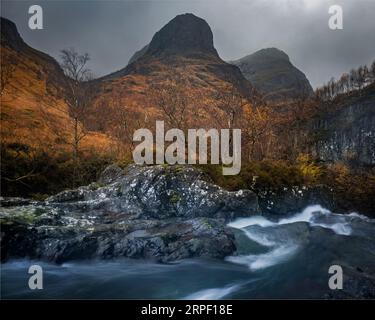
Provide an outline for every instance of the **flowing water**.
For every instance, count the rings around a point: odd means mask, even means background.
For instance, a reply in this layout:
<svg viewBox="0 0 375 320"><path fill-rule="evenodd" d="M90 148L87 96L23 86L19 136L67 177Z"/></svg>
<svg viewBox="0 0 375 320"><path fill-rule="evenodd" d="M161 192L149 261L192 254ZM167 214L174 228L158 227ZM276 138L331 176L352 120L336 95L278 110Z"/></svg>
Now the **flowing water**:
<svg viewBox="0 0 375 320"><path fill-rule="evenodd" d="M331 265L337 264L343 267L345 280L360 272L375 274L375 221L355 213L344 215L334 214L318 205L307 207L304 211L291 217L277 220L271 220L261 216L238 219L228 224L236 234L238 252L222 261L199 259L186 260L168 264L160 264L144 261L125 259L106 261L75 262L58 265L38 261L20 260L9 261L1 265L1 288L2 298L138 298L165 299L220 299L243 298L322 298L329 292L328 283L329 276L328 270ZM28 285L28 269L31 264L40 264L43 269L44 290L29 290ZM345 272L349 272L347 278Z"/></svg>

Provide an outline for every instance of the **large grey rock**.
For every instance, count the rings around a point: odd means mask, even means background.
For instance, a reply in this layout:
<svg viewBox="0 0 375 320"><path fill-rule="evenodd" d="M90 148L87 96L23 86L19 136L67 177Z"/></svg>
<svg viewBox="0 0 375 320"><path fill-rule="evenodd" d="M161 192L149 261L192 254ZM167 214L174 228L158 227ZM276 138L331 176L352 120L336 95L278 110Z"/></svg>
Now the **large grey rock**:
<svg viewBox="0 0 375 320"><path fill-rule="evenodd" d="M127 212L136 214L141 218L152 218L159 219L175 217L189 218L200 217L206 217L232 219L239 216L245 216L260 213L256 195L249 190L242 190L235 192L229 192L207 181L203 173L198 169L191 166L142 166L131 165L126 170L126 174L121 178L106 186L95 189L96 185L94 184L76 189L62 192L47 199L47 203L62 208L85 211L90 210L108 210L112 212Z"/></svg>
<svg viewBox="0 0 375 320"><path fill-rule="evenodd" d="M118 180L124 176L124 170L123 170L118 166L116 164L112 164L104 169L99 178L98 181L99 184L103 184L104 185L112 183Z"/></svg>
<svg viewBox="0 0 375 320"><path fill-rule="evenodd" d="M1 259L5 260L11 257L26 257L60 262L77 259L126 257L154 259L158 261L168 261L199 256L215 258L222 258L236 251L233 233L225 225L227 221L238 216L246 216L259 213L257 198L251 191L228 192L204 179L204 174L199 170L190 166L155 166L145 167L132 165L123 172L112 166L106 169L101 178L102 182L113 181L104 187L96 183L73 190L67 190L49 198L45 202L33 203L15 201L26 205L3 208L0 214L1 228Z"/></svg>

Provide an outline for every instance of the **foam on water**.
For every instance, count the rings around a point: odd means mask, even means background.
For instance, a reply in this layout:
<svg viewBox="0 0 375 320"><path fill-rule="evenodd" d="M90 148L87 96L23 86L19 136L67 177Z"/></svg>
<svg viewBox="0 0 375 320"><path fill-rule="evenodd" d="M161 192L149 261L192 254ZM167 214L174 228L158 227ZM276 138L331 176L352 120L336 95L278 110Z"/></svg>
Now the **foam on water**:
<svg viewBox="0 0 375 320"><path fill-rule="evenodd" d="M366 222L371 222L375 221L374 219L370 219L370 218L364 215L362 215L358 213L354 212L353 212L348 215L348 216L352 218L357 218Z"/></svg>
<svg viewBox="0 0 375 320"><path fill-rule="evenodd" d="M251 226L257 225L261 227L267 227L278 226L286 224L290 224L300 222L308 222L312 226L318 226L329 229L333 230L336 234L343 235L350 235L352 231L348 220L347 222L346 218L353 218L368 219L367 217L354 213L344 216L346 215L335 214L319 205L312 205L305 208L302 212L295 215L291 217L281 219L277 222L273 222L264 217L260 216L255 216L247 218L240 218L233 221L228 224L228 226L234 228L238 229L242 229ZM317 215L325 217L329 217L340 221L328 222L324 223L320 222L316 222ZM247 232L248 237L257 242L254 235L249 236Z"/></svg>
<svg viewBox="0 0 375 320"><path fill-rule="evenodd" d="M278 225L287 224L298 222L311 222L312 218L314 217L314 213L318 212L325 215L330 214L330 211L324 208L319 205L313 205L305 208L302 212L295 215L291 217L279 220Z"/></svg>
<svg viewBox="0 0 375 320"><path fill-rule="evenodd" d="M293 244L289 246L285 245L277 247L270 251L266 253L257 255L250 255L230 256L225 259L228 261L234 263L246 265L253 271L270 267L277 264L281 263L287 260L297 252L298 246Z"/></svg>
<svg viewBox="0 0 375 320"><path fill-rule="evenodd" d="M249 231L251 230L242 229L242 230L249 239L263 246L268 247L272 247L276 245L276 242L270 238L267 234L257 232Z"/></svg>
<svg viewBox="0 0 375 320"><path fill-rule="evenodd" d="M331 213L328 209L326 209L319 205L313 205L306 208L300 213L292 217L284 219L282 219L277 223L280 225L284 224L288 224L298 222L308 222L312 226L318 226L329 229L333 230L336 234L343 235L350 235L352 231L351 228L342 215L336 214ZM341 222L329 223L319 223L314 221L317 214L319 214L328 217L337 218Z"/></svg>
<svg viewBox="0 0 375 320"><path fill-rule="evenodd" d="M235 284L237 285L233 285L222 288L216 288L204 289L197 292L191 294L183 298L183 299L190 300L212 300L221 299L228 295L229 294L237 290L240 286L241 285Z"/></svg>
<svg viewBox="0 0 375 320"><path fill-rule="evenodd" d="M333 230L336 234L341 235L347 235L345 236L351 235L352 231L352 229L349 225L348 223L336 223L332 224L316 223L311 223L312 226L320 226L320 227Z"/></svg>
<svg viewBox="0 0 375 320"><path fill-rule="evenodd" d="M230 256L226 258L227 261L248 266L250 270L254 270L263 269L286 261L292 257L298 250L299 246L293 238L277 241L277 233L273 233L274 227L301 222L306 222L314 227L316 226L333 230L336 234L348 236L352 233L352 229L350 225L350 219L357 218L363 219L363 217L354 213L347 215L333 214L328 210L319 205L312 205L307 207L301 212L290 217L281 219L277 222L273 222L262 216L255 216L247 218L241 218L229 223L227 226L241 230L249 239L261 245L269 248L269 252L258 254L243 255L235 256ZM268 232L259 232L259 228L255 229L251 226L257 226L265 229Z"/></svg>
<svg viewBox="0 0 375 320"><path fill-rule="evenodd" d="M260 216L251 216L253 217L244 218L240 218L233 221L228 224L229 227L240 229L245 227L254 225L258 225L262 227L266 227L276 225L276 223L270 221L264 217Z"/></svg>

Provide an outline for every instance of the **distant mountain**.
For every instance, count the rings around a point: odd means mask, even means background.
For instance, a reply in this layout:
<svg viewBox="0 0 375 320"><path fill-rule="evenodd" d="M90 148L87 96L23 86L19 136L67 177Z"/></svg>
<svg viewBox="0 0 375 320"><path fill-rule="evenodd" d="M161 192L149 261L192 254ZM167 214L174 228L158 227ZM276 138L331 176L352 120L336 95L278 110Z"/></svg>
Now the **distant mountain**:
<svg viewBox="0 0 375 320"><path fill-rule="evenodd" d="M188 56L192 56L196 55L201 56L204 54L210 55L218 57L218 53L214 47L212 31L206 21L189 13L179 15L166 24L163 28L154 35L151 42L135 53L129 60L129 64L137 60L146 54L157 56L179 55Z"/></svg>
<svg viewBox="0 0 375 320"><path fill-rule="evenodd" d="M100 114L103 101L111 101L114 94L121 104L138 112L152 114L160 119L164 116L155 106L151 96L150 87L165 84L177 76L183 78L185 82L183 89L184 94L191 97L191 104L195 104L193 97L202 97L198 102L203 102L224 88L233 87L241 93L251 99L256 97L256 92L248 80L244 77L239 68L222 60L214 47L212 31L206 21L192 14L183 14L177 16L170 21L155 34L149 44L139 51L130 59L130 63L122 69L94 81L98 86L97 110L92 115L98 118L97 114ZM187 112L191 117L199 111L200 115L195 121L202 121L201 126L212 126L214 116L218 111L206 110L202 107L192 105Z"/></svg>
<svg viewBox="0 0 375 320"><path fill-rule="evenodd" d="M152 39L146 52L155 56L171 55L176 54L186 56L191 56L196 54L200 56L204 54L210 55L218 57L218 53L214 47L213 40L213 35L210 27L206 21L192 14L188 13L186 14L178 15L164 26L161 30L156 33Z"/></svg>
<svg viewBox="0 0 375 320"><path fill-rule="evenodd" d="M238 68L232 65L227 63L220 58L213 44L213 35L211 29L206 21L192 14L188 13L177 16L169 22L153 36L151 42L132 56L127 66L122 69L107 76L102 77L98 80L105 80L114 79L128 75L143 75L152 76L160 69L161 65L167 68L173 67L195 66L195 73L190 75L194 77L196 81L202 81L202 79L196 79L204 77L213 81L217 78L221 81L229 82L238 87L242 91L250 94L253 89L249 82L245 79ZM173 68L166 72L174 73L176 70ZM185 68L184 72L189 71Z"/></svg>
<svg viewBox="0 0 375 320"><path fill-rule="evenodd" d="M307 97L313 95L313 90L306 76L290 62L288 55L284 52L275 48L266 48L258 51L252 54L231 62L233 64L239 67L243 74L255 87L259 91L264 94L266 99L271 100L280 100L285 99Z"/></svg>

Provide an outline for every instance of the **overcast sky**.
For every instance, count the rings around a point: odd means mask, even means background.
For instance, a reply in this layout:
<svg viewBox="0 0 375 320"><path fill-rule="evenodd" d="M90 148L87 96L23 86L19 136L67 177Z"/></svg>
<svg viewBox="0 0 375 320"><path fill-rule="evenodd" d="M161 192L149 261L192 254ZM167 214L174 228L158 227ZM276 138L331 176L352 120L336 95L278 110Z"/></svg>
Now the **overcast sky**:
<svg viewBox="0 0 375 320"><path fill-rule="evenodd" d="M182 13L190 12L205 19L211 27L214 35L214 44L223 60L233 60L267 47L276 47L285 51L290 57L292 62L304 72L314 87L355 67L372 62L375 58L375 0L191 0L113 1L20 1L1 1L1 15L13 20L16 24L22 37L28 44L57 58L61 49L74 46L79 52L88 52L91 56L90 67L97 77L124 68L132 54L150 41L154 33L175 16ZM44 30L29 30L28 25L28 7L33 4L40 4L44 12ZM328 27L328 9L331 4L340 4L344 12L344 29L332 31Z"/></svg>

